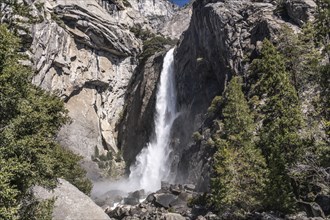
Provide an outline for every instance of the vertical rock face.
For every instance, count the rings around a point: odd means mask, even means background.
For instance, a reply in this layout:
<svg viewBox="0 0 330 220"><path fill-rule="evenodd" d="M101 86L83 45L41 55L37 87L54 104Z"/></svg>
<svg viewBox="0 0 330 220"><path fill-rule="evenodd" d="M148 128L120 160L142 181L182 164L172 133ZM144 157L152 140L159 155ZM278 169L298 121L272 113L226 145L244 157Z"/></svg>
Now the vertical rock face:
<svg viewBox="0 0 330 220"><path fill-rule="evenodd" d="M122 148L124 158L128 165L134 161L136 156L141 150L148 143L154 127L154 113L156 97L157 87L162 67L164 53L160 53L151 57L143 64L138 67L134 76L131 80L127 93L127 97L124 111L122 115L122 120L118 126L119 134L118 138L120 141L120 145Z"/></svg>
<svg viewBox="0 0 330 220"><path fill-rule="evenodd" d="M96 146L101 152L105 149L117 152L115 125L124 103L124 93L135 66L131 59L140 51L141 43L134 35L118 24L114 20L96 1L91 0L87 1L66 1L46 2L46 7L53 12L46 14L44 22L34 25L32 32L33 38L30 54L38 74L34 77L33 82L44 89L54 92L65 99L67 109L72 119L72 123L64 127L60 132L58 138L63 146L67 147L88 159L93 155Z"/></svg>
<svg viewBox="0 0 330 220"><path fill-rule="evenodd" d="M152 29L159 31L165 22L171 19L175 13L176 10L178 10L178 7L168 1L150 0L129 0L129 2L134 10L139 12L143 17L147 19L148 23Z"/></svg>
<svg viewBox="0 0 330 220"><path fill-rule="evenodd" d="M234 75L243 75L248 67L247 59L255 57L260 42L266 37L275 41L282 25L286 24L293 29L297 29L293 17L287 23L274 13L277 6L267 1L224 1L196 0L193 5L193 13L189 27L180 40L175 57L175 64L178 100L182 112L176 123L177 125L173 132L175 157L179 158L177 179L197 183L199 190L207 190L212 152L207 151L205 143L194 143L191 137L193 132L206 126L203 122L203 117L213 98L222 93L228 80ZM314 7L310 6L305 10L307 18ZM283 5L291 5L291 1L284 1Z"/></svg>
<svg viewBox="0 0 330 220"><path fill-rule="evenodd" d="M166 36L168 36L173 39L179 39L183 32L188 28L190 21L190 20L192 13L192 2L184 7L176 10L173 16L167 21L164 24L160 31L160 32Z"/></svg>

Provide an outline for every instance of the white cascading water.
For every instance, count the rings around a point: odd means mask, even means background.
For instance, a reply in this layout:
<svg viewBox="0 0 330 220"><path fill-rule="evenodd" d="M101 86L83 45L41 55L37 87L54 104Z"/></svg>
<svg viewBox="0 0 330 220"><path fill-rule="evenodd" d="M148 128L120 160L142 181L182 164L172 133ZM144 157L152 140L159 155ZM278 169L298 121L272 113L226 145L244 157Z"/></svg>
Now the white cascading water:
<svg viewBox="0 0 330 220"><path fill-rule="evenodd" d="M169 141L171 128L176 116L176 96L174 76L174 60L173 55L174 49L169 50L164 58L162 70L156 98L156 113L154 121L155 131L154 137L148 145L140 153L136 158L136 163L130 167L130 171L129 182L135 185L136 189L143 189L148 192L152 192L160 189L162 180L169 180L170 166L169 155L171 151Z"/></svg>
<svg viewBox="0 0 330 220"><path fill-rule="evenodd" d="M160 77L156 98L156 107L154 123L155 129L154 134L152 139L136 158L136 162L130 168L130 175L128 179L122 179L114 182L104 181L94 183L92 195L95 198L102 195L107 192L118 190L127 193L137 190L144 189L146 193L154 192L161 188L161 181L171 181L170 171L171 163L172 162L169 157L171 152L170 143L170 134L172 125L177 115L176 108L176 95L174 77L174 60L173 55L174 49L170 49L167 53L164 58L162 71Z"/></svg>

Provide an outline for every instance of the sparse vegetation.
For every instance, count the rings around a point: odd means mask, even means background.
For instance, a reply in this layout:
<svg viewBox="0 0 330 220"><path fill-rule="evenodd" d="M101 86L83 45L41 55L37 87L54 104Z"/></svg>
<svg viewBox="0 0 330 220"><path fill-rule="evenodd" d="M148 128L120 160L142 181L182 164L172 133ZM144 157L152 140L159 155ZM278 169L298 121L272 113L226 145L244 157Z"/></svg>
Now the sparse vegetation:
<svg viewBox="0 0 330 220"><path fill-rule="evenodd" d="M192 137L195 142L198 142L202 140L203 138L202 134L199 134L201 133L197 131L193 133Z"/></svg>
<svg viewBox="0 0 330 220"><path fill-rule="evenodd" d="M61 20L59 16L52 12L51 15L52 20L56 22L59 26L65 29L66 27L66 26L63 20L62 19Z"/></svg>
<svg viewBox="0 0 330 220"><path fill-rule="evenodd" d="M165 49L165 45L169 45L174 46L176 42L176 41L169 38L166 38L162 36L155 36L145 41L144 42L143 47L143 51L141 55L140 56L140 60L142 63L146 61L149 57Z"/></svg>

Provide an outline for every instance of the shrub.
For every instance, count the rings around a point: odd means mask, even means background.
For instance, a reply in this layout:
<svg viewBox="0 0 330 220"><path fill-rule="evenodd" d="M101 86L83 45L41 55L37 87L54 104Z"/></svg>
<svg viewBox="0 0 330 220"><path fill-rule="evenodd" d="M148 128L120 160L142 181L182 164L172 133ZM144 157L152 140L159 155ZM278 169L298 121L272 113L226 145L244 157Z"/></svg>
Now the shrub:
<svg viewBox="0 0 330 220"><path fill-rule="evenodd" d="M200 134L201 133L197 131L193 133L192 137L195 142L198 142L202 140L203 138L204 137Z"/></svg>

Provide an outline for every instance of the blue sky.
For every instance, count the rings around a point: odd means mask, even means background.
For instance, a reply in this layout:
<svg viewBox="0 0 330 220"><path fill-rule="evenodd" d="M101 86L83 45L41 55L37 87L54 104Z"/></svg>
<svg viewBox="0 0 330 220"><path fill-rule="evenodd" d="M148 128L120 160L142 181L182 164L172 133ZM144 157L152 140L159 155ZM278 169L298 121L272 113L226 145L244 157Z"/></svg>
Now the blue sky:
<svg viewBox="0 0 330 220"><path fill-rule="evenodd" d="M172 0L174 3L180 6L182 6L189 2L189 0Z"/></svg>

